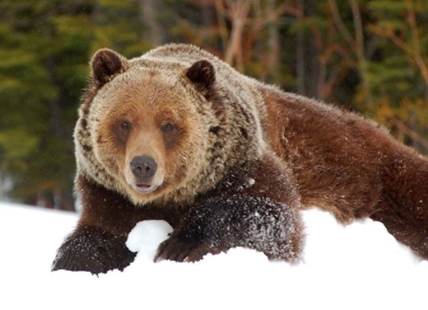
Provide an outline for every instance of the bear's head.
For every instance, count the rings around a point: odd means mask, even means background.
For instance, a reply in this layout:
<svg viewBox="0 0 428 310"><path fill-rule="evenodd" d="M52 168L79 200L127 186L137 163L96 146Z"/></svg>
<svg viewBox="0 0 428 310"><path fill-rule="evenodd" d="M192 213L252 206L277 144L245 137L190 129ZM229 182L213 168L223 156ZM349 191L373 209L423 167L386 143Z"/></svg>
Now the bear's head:
<svg viewBox="0 0 428 310"><path fill-rule="evenodd" d="M224 155L237 150L235 139L249 139L250 132L242 126L231 127L228 123L237 121L231 119L216 86L216 72L211 62L207 60L198 60L189 65L178 61L143 59L128 60L112 50L102 48L91 59L91 87L84 97L75 131L76 153L78 170L82 173L108 188L115 190L129 197L135 204L143 204L156 200L185 200L212 186L224 176L225 165L234 164L235 160Z"/></svg>

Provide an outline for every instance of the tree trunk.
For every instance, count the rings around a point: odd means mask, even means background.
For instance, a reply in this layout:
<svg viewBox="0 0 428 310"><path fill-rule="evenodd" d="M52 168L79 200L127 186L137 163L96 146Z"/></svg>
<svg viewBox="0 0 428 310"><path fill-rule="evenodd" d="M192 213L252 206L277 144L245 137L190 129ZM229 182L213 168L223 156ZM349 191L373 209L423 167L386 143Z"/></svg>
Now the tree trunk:
<svg viewBox="0 0 428 310"><path fill-rule="evenodd" d="M165 36L161 25L159 21L160 3L162 1L156 0L139 0L140 9L141 13L140 15L143 23L148 30L143 32L145 36L153 46L157 46L163 44L165 41Z"/></svg>
<svg viewBox="0 0 428 310"><path fill-rule="evenodd" d="M279 26L278 19L278 14L273 14L269 13L274 11L277 5L277 0L267 0L267 11L271 17L269 21L268 30L268 52L269 56L268 61L268 74L275 80L279 79L280 73L280 69L281 67L279 61L280 57L279 56L280 47L278 26Z"/></svg>
<svg viewBox="0 0 428 310"><path fill-rule="evenodd" d="M318 58L317 47L314 40L313 36L309 35L304 37L304 44L305 48L303 54L305 67L304 80L304 87L305 91L303 94L310 97L318 98L319 80L320 68ZM315 15L316 11L316 5L311 1L306 1L302 0L305 10L304 9L305 16L309 17Z"/></svg>
<svg viewBox="0 0 428 310"><path fill-rule="evenodd" d="M50 121L50 129L54 136L61 138L65 138L65 130L63 126L64 122L61 116L61 112L60 101L58 97L53 98L49 98L48 102L50 114L49 123ZM50 78L52 84L55 85L59 90L60 86L56 77L55 68L54 58L50 57L45 60L45 65Z"/></svg>
<svg viewBox="0 0 428 310"><path fill-rule="evenodd" d="M303 29L299 28L296 35L296 65L297 87L297 92L300 94L305 94L306 91L305 86L305 37ZM297 23L302 23L305 17L304 10L304 0L296 0L296 8L303 13L297 17Z"/></svg>

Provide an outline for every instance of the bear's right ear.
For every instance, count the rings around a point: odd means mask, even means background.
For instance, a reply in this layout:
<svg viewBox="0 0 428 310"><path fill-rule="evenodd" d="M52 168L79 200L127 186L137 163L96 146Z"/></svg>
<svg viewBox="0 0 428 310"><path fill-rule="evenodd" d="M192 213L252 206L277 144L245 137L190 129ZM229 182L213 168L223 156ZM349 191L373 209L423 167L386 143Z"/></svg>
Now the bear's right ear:
<svg viewBox="0 0 428 310"><path fill-rule="evenodd" d="M129 68L128 62L125 57L124 57L112 50L105 48L97 51L92 58L90 62L92 73L92 77L93 81L96 85L100 87L107 83L115 76L125 71Z"/></svg>

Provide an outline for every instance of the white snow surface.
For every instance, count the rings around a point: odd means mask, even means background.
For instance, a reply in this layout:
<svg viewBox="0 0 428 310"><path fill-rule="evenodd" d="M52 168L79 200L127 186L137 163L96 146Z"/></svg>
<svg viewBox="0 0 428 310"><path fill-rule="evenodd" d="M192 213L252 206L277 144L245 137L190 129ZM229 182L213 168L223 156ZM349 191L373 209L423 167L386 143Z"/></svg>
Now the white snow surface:
<svg viewBox="0 0 428 310"><path fill-rule="evenodd" d="M307 236L303 263L294 266L284 262L270 262L263 253L241 248L231 249L227 253L205 256L202 261L195 263L179 263L168 261L154 263L153 259L158 244L168 237L171 227L164 221L147 221L139 223L130 234L127 245L132 251L138 252L136 260L122 272L115 270L97 277L86 272L50 271L50 265L63 239L75 226L78 215L6 203L0 203L0 309L187 309L398 309L428 309L428 261L418 259L404 246L399 244L386 230L382 224L369 219L342 226L329 214L316 209L303 212Z"/></svg>

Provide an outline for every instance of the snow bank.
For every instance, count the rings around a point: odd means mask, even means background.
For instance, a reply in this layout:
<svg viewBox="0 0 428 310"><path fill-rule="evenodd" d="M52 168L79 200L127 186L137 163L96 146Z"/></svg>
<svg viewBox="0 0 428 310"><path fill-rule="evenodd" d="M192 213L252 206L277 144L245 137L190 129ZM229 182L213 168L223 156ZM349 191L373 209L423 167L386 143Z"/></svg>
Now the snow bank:
<svg viewBox="0 0 428 310"><path fill-rule="evenodd" d="M428 304L425 295L428 290L428 262L419 260L405 247L399 244L386 231L382 224L367 219L344 227L338 224L329 214L316 210L304 211L304 218L307 228L307 242L305 250L305 262L294 266L281 262L271 262L262 254L251 250L239 248L230 250L227 254L209 255L197 263L152 262L158 243L163 241L171 230L170 226L162 221L148 221L139 223L130 235L127 244L130 249L138 252L135 262L122 272L114 271L96 277L85 272L49 271L56 249L75 224L77 215L0 204L0 232L2 248L0 270L0 309L166 309L313 309L317 308L340 309L428 309Z"/></svg>

